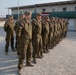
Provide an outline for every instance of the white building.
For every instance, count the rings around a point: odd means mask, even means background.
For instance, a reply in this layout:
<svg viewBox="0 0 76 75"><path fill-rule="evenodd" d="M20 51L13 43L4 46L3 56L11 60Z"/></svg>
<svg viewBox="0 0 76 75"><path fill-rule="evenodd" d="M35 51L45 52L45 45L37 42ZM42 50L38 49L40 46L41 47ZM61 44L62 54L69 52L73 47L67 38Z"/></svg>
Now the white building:
<svg viewBox="0 0 76 75"><path fill-rule="evenodd" d="M14 18L16 18L16 19L18 18L18 13L20 14L22 14L27 10L31 11L32 13L41 12L42 14L49 14L50 17L54 16L53 17L63 17L63 18L69 18L70 21L69 22L70 24L69 24L69 30L76 30L76 19L75 18L76 18L76 1L75 0L74 1L63 1L63 2L55 2L53 3L53 2L51 3L34 4L34 5L28 5L28 6L19 6L19 12L18 12L18 7L11 7L7 9L11 9L12 15L14 15ZM71 23L73 23L71 24ZM72 25L72 24L74 24Z"/></svg>

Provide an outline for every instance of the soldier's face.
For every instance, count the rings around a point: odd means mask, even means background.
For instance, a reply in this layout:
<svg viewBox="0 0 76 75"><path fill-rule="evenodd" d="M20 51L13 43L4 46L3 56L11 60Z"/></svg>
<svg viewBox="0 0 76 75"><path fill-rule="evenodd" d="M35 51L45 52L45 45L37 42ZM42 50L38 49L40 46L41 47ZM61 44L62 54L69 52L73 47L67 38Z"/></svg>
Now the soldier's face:
<svg viewBox="0 0 76 75"><path fill-rule="evenodd" d="M37 16L37 18L36 16L37 20L41 20L41 16Z"/></svg>
<svg viewBox="0 0 76 75"><path fill-rule="evenodd" d="M25 15L23 15L23 20L25 17Z"/></svg>
<svg viewBox="0 0 76 75"><path fill-rule="evenodd" d="M47 21L48 22L51 20L48 18Z"/></svg>
<svg viewBox="0 0 76 75"><path fill-rule="evenodd" d="M13 20L13 17L10 17L9 20Z"/></svg>
<svg viewBox="0 0 76 75"><path fill-rule="evenodd" d="M25 14L25 18L26 20L30 20L31 19L31 15L26 16Z"/></svg>

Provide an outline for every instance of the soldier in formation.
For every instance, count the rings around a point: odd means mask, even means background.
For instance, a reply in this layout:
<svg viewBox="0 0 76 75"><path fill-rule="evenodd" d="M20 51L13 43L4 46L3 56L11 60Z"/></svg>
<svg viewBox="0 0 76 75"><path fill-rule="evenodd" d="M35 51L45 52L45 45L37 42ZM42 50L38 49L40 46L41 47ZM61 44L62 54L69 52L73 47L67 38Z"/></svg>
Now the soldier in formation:
<svg viewBox="0 0 76 75"><path fill-rule="evenodd" d="M37 13L36 15L36 19L32 19L31 21L31 12L29 11L27 11L23 14L25 15L20 15L19 21L18 19L16 22L16 24L13 20L13 16L9 16L9 19L5 22L4 29L6 33L6 39L5 52L8 53L8 49L10 41L11 41L11 47L13 52L14 50L14 30L16 34L16 43L15 47L17 51L18 56L19 54L18 67L18 71L20 75L21 71L21 70L23 66L23 62L25 58L25 54L26 56L26 66L32 66L30 67L34 66L31 64L31 56L33 59L33 63L35 64L37 63L36 59L39 58L43 58L43 53L47 53L51 51L48 50L52 50L56 45L57 47L57 43L58 45L60 41L67 36L68 24L68 20L63 18L53 17L49 18L48 16L44 16L42 19L41 15L42 17L41 13Z"/></svg>
<svg viewBox="0 0 76 75"><path fill-rule="evenodd" d="M17 55L19 55L19 48L18 50L19 39L21 34L21 30L19 28L20 24L22 21L24 17L24 15L20 15L19 20L16 21L14 29L16 34L16 40L15 47L17 51Z"/></svg>
<svg viewBox="0 0 76 75"><path fill-rule="evenodd" d="M33 56L32 54L33 58L33 62L36 63L36 58L42 58L43 56L42 52L43 54L42 50L43 52L42 45L42 28L41 17L41 13L37 13L36 15L36 19L33 19L32 22L32 38L33 52Z"/></svg>

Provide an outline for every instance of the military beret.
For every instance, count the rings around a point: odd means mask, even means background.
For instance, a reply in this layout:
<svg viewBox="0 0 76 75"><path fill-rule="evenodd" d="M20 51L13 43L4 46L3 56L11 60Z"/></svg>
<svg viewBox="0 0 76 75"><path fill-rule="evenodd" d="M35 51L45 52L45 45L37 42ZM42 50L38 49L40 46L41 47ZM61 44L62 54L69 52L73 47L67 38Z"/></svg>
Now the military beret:
<svg viewBox="0 0 76 75"><path fill-rule="evenodd" d="M41 16L41 13L36 13L36 16Z"/></svg>
<svg viewBox="0 0 76 75"><path fill-rule="evenodd" d="M25 15L27 16L31 15L31 12L29 11L25 11L24 14Z"/></svg>

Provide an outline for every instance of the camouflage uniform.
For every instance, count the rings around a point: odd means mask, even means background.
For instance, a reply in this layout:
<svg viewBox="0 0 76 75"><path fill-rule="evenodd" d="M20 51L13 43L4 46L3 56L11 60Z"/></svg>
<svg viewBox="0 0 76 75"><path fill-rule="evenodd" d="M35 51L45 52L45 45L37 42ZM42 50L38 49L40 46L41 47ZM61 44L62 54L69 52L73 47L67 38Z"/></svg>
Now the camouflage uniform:
<svg viewBox="0 0 76 75"><path fill-rule="evenodd" d="M55 28L56 30L55 19L55 18L53 18L54 20L52 21L53 33L53 39L51 40L53 40L52 44L54 45L52 46L56 46L56 32Z"/></svg>
<svg viewBox="0 0 76 75"><path fill-rule="evenodd" d="M54 36L55 46L57 43L57 19L55 19L55 27L54 25L55 29Z"/></svg>
<svg viewBox="0 0 76 75"><path fill-rule="evenodd" d="M66 19L64 19L64 37L65 39L68 29L68 23Z"/></svg>
<svg viewBox="0 0 76 75"><path fill-rule="evenodd" d="M61 38L61 28L60 23L60 19L58 19L58 42L60 42Z"/></svg>
<svg viewBox="0 0 76 75"><path fill-rule="evenodd" d="M64 39L65 31L65 19L62 20L63 24L63 37Z"/></svg>
<svg viewBox="0 0 76 75"><path fill-rule="evenodd" d="M19 19L16 23L14 28L16 33L16 41L15 48L17 49L17 53L19 56L19 51L17 47L18 47L20 35L21 35L21 30L19 29L20 25L20 22L21 24L23 20L21 19Z"/></svg>
<svg viewBox="0 0 76 75"><path fill-rule="evenodd" d="M68 26L69 22L68 24L68 20L66 20L65 25L65 38L67 36Z"/></svg>
<svg viewBox="0 0 76 75"><path fill-rule="evenodd" d="M58 44L60 40L60 28L59 19L57 17L57 42L56 43Z"/></svg>
<svg viewBox="0 0 76 75"><path fill-rule="evenodd" d="M42 56L42 35L41 37L42 31L42 26L41 21L35 20L33 20L32 23L33 35L33 58L36 62L36 57L38 57Z"/></svg>
<svg viewBox="0 0 76 75"><path fill-rule="evenodd" d="M62 18L60 23L61 27L61 39L63 39L63 29L64 31L63 25L63 21Z"/></svg>
<svg viewBox="0 0 76 75"><path fill-rule="evenodd" d="M54 26L51 18L51 21L49 23L49 48L52 49L53 47L53 38L54 30Z"/></svg>
<svg viewBox="0 0 76 75"><path fill-rule="evenodd" d="M31 57L32 43L32 27L31 23L26 22L25 18L22 23L21 21L20 24L21 22L20 27L21 28L19 28L21 32L19 40L18 48L19 50L19 57L18 68L21 69L22 69L24 58L25 60L25 53L26 55L26 65L29 65L30 63Z"/></svg>
<svg viewBox="0 0 76 75"><path fill-rule="evenodd" d="M43 45L43 52L45 53L49 52L48 47L49 49L49 42L48 44L49 40L49 22L45 21L49 18L47 17L45 17L45 20L42 24L42 33Z"/></svg>
<svg viewBox="0 0 76 75"><path fill-rule="evenodd" d="M13 20L9 21L11 20L7 20L4 25L4 29L6 33L6 37L5 41L6 39L5 52L8 53L8 49L10 41L11 41L11 48L13 52L14 50L14 30L15 22Z"/></svg>
<svg viewBox="0 0 76 75"><path fill-rule="evenodd" d="M26 66L34 66L32 65L31 65L30 60L31 62L31 57L32 43L32 26L30 22L29 21L31 17L31 15L30 11L27 11L24 13L25 17L22 21L21 23L20 21L20 28L19 26L20 33L19 44L18 45L19 55L18 68L20 74L21 72L21 70L23 66L23 62L25 58L25 54L26 56ZM27 18L28 16L28 20Z"/></svg>

